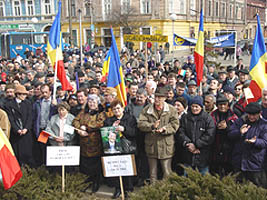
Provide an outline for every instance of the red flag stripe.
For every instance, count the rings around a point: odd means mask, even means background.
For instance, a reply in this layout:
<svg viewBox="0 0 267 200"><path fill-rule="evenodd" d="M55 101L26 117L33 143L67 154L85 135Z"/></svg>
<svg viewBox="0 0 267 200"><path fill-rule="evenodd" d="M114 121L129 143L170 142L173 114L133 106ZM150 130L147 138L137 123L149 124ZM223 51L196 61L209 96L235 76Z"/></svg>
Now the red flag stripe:
<svg viewBox="0 0 267 200"><path fill-rule="evenodd" d="M4 188L7 189L11 188L22 176L22 173L19 165L17 160L15 156L13 156L5 144L1 149L0 152L0 166L3 179Z"/></svg>

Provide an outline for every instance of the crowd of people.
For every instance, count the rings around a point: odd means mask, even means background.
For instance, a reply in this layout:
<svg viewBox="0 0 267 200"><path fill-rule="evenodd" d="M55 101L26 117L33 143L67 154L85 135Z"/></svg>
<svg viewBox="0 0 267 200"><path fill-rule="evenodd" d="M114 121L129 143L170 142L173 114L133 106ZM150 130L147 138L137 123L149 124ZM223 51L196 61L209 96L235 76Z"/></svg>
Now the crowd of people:
<svg viewBox="0 0 267 200"><path fill-rule="evenodd" d="M46 146L57 146L80 145L80 162L79 171L89 176L88 180L92 181L92 192L96 192L104 182L115 187L114 198L120 197L121 193L118 178L104 179L102 175L101 158L104 154L100 131L101 127L114 126L120 133L120 139L127 145L122 149L122 153L130 153L135 155L138 177L123 177L126 193L133 190L135 185L142 186L147 181L152 184L158 179L166 177L173 171L186 176L186 170L182 170L181 165L199 170L202 175L207 173L225 175L239 172L238 181L245 179L252 181L256 185L266 188L267 184L266 175L267 121L267 88L262 89L262 99L258 102L248 103L244 93L245 89L249 87L250 82L249 71L239 58L237 66L230 66L217 67L213 64L205 65L201 89L197 85L194 58L191 54L184 64L178 58L171 62L165 61L165 51L161 48L154 54L148 51L148 63L145 63L144 50L134 50L130 52L125 49L120 53L127 93L127 104L126 108L118 99L117 89L106 86L105 79L102 75L102 68L106 52L100 48L95 53L83 55L82 65L79 60L79 56L69 51L64 52L64 66L67 77L73 87L73 91L63 91L59 82L54 83L54 76L53 67L49 63L45 53L36 55L32 52L26 52L27 59L18 58L11 61L1 58L0 63L0 73L1 77L0 88L0 125L2 129L9 138L18 161L21 166L26 165L33 167L38 167L46 164ZM53 134L46 144L36 141L43 130ZM72 134L64 129L65 124L75 127L75 133ZM52 96L54 84L56 84L56 100ZM77 168L68 168L68 172L74 172ZM58 171L52 167L51 173ZM149 65L146 73L146 65Z"/></svg>

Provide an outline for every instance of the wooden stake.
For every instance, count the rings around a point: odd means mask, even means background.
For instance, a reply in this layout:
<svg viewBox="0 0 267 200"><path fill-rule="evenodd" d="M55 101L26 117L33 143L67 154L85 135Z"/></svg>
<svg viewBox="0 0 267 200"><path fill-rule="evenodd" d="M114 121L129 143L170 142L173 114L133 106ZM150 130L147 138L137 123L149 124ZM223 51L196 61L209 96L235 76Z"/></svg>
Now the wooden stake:
<svg viewBox="0 0 267 200"><path fill-rule="evenodd" d="M66 192L65 191L65 167L66 166L62 165L62 193Z"/></svg>
<svg viewBox="0 0 267 200"><path fill-rule="evenodd" d="M122 200L126 199L125 198L123 186L122 176L119 176L120 181L120 185L122 197Z"/></svg>

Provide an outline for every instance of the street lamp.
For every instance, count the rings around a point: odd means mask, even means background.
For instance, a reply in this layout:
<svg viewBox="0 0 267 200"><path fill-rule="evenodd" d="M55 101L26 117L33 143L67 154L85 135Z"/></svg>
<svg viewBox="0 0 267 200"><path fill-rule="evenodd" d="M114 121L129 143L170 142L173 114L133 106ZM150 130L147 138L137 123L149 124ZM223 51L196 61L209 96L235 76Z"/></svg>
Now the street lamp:
<svg viewBox="0 0 267 200"><path fill-rule="evenodd" d="M90 26L91 34L90 47L93 48L94 46L94 29L95 29L93 21L93 4L92 0L85 0L85 7L86 5L89 9L90 17Z"/></svg>
<svg viewBox="0 0 267 200"><path fill-rule="evenodd" d="M82 56L83 52L82 43L82 13L81 9L78 10L79 14L79 27L80 31L79 29L80 35L80 54L81 66L83 63Z"/></svg>
<svg viewBox="0 0 267 200"><path fill-rule="evenodd" d="M31 20L31 21L33 24L31 27L31 37L32 43L31 41L32 45L32 51L35 51L33 49L34 43L34 39L33 35L34 29L34 24L37 23L38 23L38 19L35 17L34 16Z"/></svg>
<svg viewBox="0 0 267 200"><path fill-rule="evenodd" d="M170 18L172 21L172 65L174 61L174 47L173 43L174 31L174 23L176 19L177 21L177 15L174 13L173 12L170 16Z"/></svg>

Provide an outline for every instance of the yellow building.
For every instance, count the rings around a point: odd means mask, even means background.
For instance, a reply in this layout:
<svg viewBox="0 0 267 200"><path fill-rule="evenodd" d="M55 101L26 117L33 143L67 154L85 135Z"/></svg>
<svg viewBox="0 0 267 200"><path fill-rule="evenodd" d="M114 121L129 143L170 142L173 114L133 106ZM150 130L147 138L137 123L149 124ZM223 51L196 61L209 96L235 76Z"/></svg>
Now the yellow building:
<svg viewBox="0 0 267 200"><path fill-rule="evenodd" d="M208 37L214 37L217 31L226 30L237 30L239 39L243 33L239 32L244 28L244 15L237 15L235 19L231 14L232 11L244 11L245 5L245 0L239 0L233 6L229 0L216 1L190 0L109 0L79 1L68 0L63 1L62 22L62 32L69 33L72 28L72 44L79 47L80 43L79 13L81 13L82 29L81 34L82 45L89 43L93 43L99 45L110 46L111 39L110 32L110 26L113 25L114 34L116 38L117 44L119 51L124 45L123 36L126 32L124 28L139 23L140 27L135 27L136 34L150 34L148 35L160 34L168 36L168 42L170 45L170 50L172 50L173 37L173 33L186 37L193 37L197 38L199 22L199 12L201 7L204 8L204 31ZM144 44L141 42L134 42L134 48L143 48ZM170 19L172 14L175 14L175 20ZM175 47L176 50L190 47ZM68 40L69 36L65 34L65 39ZM165 45L163 44L153 44L153 48L156 45ZM93 33L90 31L92 26ZM71 12L71 18L68 17Z"/></svg>

